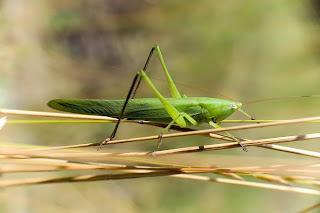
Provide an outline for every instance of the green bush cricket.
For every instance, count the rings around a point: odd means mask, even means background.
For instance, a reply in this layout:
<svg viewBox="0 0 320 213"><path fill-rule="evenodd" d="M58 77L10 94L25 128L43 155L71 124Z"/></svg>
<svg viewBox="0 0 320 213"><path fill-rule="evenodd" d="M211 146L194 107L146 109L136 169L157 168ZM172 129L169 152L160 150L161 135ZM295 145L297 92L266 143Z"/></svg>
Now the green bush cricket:
<svg viewBox="0 0 320 213"><path fill-rule="evenodd" d="M201 97L188 97L181 95L173 81L165 65L159 46L155 45L151 50L143 69L138 72L134 78L128 94L125 100L91 99L59 99L51 100L48 104L51 108L67 112L83 114L100 115L118 118L116 125L111 135L101 143L100 147L114 138L120 123L121 119L136 120L143 120L163 123L168 124L161 133L159 137L158 146L159 147L163 134L167 132L170 127L175 124L182 128L192 125L196 126L202 123L206 122L215 128L221 128L218 123L225 119L238 110L251 119L255 120L241 109L242 103L224 99ZM162 94L157 90L145 72L147 68L154 51L156 51L168 82L172 98L164 98ZM146 82L158 98L145 98L133 99L142 79ZM238 143L242 147L244 151L248 150L241 144L240 140L229 133L224 133Z"/></svg>

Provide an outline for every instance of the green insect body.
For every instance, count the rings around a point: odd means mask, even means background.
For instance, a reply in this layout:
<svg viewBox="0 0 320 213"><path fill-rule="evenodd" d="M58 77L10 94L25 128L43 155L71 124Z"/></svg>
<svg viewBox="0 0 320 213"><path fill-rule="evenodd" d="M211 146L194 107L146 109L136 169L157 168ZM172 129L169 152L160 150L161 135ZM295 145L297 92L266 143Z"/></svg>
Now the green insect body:
<svg viewBox="0 0 320 213"><path fill-rule="evenodd" d="M199 124L213 120L215 122L220 122L235 112L242 104L238 102L236 103L232 101L228 100L214 98L200 97L188 97L184 98L166 98L167 101L180 112L184 112L191 116ZM96 115L100 115L119 118L125 100L88 99L69 100L61 99L56 99L49 102L48 105L52 108L62 111L74 113ZM136 120L144 120L165 123L170 123L172 119L158 98L142 98L140 99L133 99L129 100L124 113L121 119ZM187 119L187 125L192 125ZM186 126L181 126L182 128Z"/></svg>
<svg viewBox="0 0 320 213"><path fill-rule="evenodd" d="M97 115L101 115L119 118L119 119L110 137L100 144L101 146L111 140L115 135L121 119L142 120L165 123L169 125L160 133L158 145L159 146L162 136L173 124L177 124L179 127L184 128L190 125L197 125L201 123L206 122L215 128L221 128L217 123L225 119L238 110L252 119L252 117L240 109L241 103L230 100L202 97L188 97L182 96L176 87L165 65L159 46L157 45L152 48L144 68L137 73L134 79L126 99L124 100L87 99L76 100L56 99L49 102L48 105L52 108L62 111L74 113ZM167 80L173 98L164 98L162 94L155 87L145 72L154 51L156 50ZM158 98L152 98L132 99L140 84L141 78L146 82L157 97ZM236 137L226 132L228 136L239 143L245 151L246 149Z"/></svg>

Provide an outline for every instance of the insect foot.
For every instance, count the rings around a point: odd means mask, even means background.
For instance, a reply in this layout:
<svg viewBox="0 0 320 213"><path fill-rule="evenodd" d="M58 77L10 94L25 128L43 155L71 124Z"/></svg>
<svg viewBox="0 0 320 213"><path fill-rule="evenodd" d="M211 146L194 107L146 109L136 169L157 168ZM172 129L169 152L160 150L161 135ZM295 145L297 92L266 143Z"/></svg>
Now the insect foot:
<svg viewBox="0 0 320 213"><path fill-rule="evenodd" d="M157 157L156 152L157 151L151 151L150 154L152 157Z"/></svg>
<svg viewBox="0 0 320 213"><path fill-rule="evenodd" d="M158 138L158 142L157 147L158 149L160 147L163 136L163 134L161 133Z"/></svg>
<svg viewBox="0 0 320 213"><path fill-rule="evenodd" d="M100 144L98 148L97 147L98 152L105 144L111 140L111 138L108 138L106 139L101 143Z"/></svg>
<svg viewBox="0 0 320 213"><path fill-rule="evenodd" d="M243 151L248 152L247 148L243 145L241 141L239 141L238 144L242 147Z"/></svg>

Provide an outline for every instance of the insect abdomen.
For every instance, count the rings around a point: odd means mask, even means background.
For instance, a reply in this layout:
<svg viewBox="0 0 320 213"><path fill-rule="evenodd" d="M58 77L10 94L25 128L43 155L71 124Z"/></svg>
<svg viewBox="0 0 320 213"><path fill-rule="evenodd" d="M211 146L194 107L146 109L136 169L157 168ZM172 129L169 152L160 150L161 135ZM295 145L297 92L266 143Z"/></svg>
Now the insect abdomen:
<svg viewBox="0 0 320 213"><path fill-rule="evenodd" d="M48 105L52 108L62 111L74 113L96 115L100 115L112 117L118 117L122 109L125 100L90 99L76 99L72 100L60 99L56 99L49 102ZM172 119L167 112L161 103L158 98L144 98L142 99L133 99L129 100L128 104L125 110L123 117L130 120L145 120L157 122L162 122L169 123ZM178 109L178 111L187 113L197 121L202 123L203 118L201 113L202 109L198 102L196 98L167 98L168 102Z"/></svg>

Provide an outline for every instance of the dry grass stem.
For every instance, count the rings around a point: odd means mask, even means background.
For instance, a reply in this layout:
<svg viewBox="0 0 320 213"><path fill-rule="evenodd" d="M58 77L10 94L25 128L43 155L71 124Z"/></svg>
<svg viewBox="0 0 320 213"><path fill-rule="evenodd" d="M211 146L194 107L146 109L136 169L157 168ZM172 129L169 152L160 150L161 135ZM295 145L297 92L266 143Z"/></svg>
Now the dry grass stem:
<svg viewBox="0 0 320 213"><path fill-rule="evenodd" d="M60 157L76 157L80 158L91 157L98 157L117 156L121 157L144 156L157 156L173 154L195 152L217 150L232 148L239 148L239 144L236 142L229 142L231 143L216 144L210 145L196 146L181 148L167 150L148 152L138 152L116 153L98 153L100 152L92 153L74 153L60 154ZM291 136L272 138L255 140L251 140L243 141L243 145L248 146L266 145L274 143L289 142L307 140L316 139L320 138L320 133L314 133L312 134L308 134L295 136ZM128 139L119 140L111 141L107 144L121 143L141 141L154 139L157 136L151 136L147 137L144 137ZM299 154L311 157L320 158L320 153L316 152L308 151L299 149ZM38 149L30 149L18 151L14 154L19 155L29 152L50 150L53 148L40 148ZM98 145L95 143L85 145L83 144L79 145L65 146L58 147L59 149L66 148L71 148L91 146ZM295 149L290 148L286 149L287 153L291 149L293 149L291 153L295 153Z"/></svg>
<svg viewBox="0 0 320 213"><path fill-rule="evenodd" d="M43 171L80 170L98 170L121 171L166 171L188 173L216 173L224 175L234 173L240 174L242 175L256 177L252 174L260 173L270 174L273 173L296 173L310 175L320 175L320 171L316 167L320 165L312 165L308 167L298 168L293 169L285 165L271 165L266 168L257 166L245 167L229 167L223 168L198 166L194 167L186 165L173 166L173 165L166 166L162 163L153 161L144 160L144 164L148 164L153 166L145 166L108 163L100 163L89 161L77 161L73 159L71 161L52 156L42 155L42 158L32 158L33 156L21 156L8 154L6 155L2 155L2 162L13 164L9 166L2 166L2 173L21 172ZM285 179L291 181L318 180L314 177L306 176L286 176ZM142 160L136 159L136 163ZM129 159L132 163L135 160ZM15 164L21 164L19 165L14 165Z"/></svg>
<svg viewBox="0 0 320 213"><path fill-rule="evenodd" d="M311 211L315 209L320 207L320 203L316 203L318 204L312 205L312 206L307 208L303 210L298 212L299 213L306 213Z"/></svg>
<svg viewBox="0 0 320 213"><path fill-rule="evenodd" d="M93 119L104 120L108 121L113 122L117 121L117 119L104 116L97 116L76 114L60 113L41 112L33 111L18 110L4 109L0 109L0 113L11 115L27 115L31 116L54 117L66 118L87 119ZM317 153L309 151L299 149L295 149L281 146L277 145L268 145L258 145L259 147L266 148L279 151L287 152L301 155L312 156L318 156ZM317 117L301 119L296 119L287 121L271 120L263 120L260 122L274 122L270 125L266 125L262 124L264 126L283 125L292 123L309 122L315 122L319 121ZM221 135L212 133L200 133L188 128L182 129L176 126L173 126L173 129L180 131L190 131L189 135L198 134L211 137L217 139L229 141L234 141L226 136ZM128 139L113 141L111 141L107 144L122 143L141 141L157 139L158 136L150 136L152 137L147 137ZM81 144L75 145L46 148L48 150L88 147L93 146L97 146L101 143L88 143L86 144ZM143 121L144 124L161 127L165 127L167 124L156 123L147 121ZM234 120L232 121L224 121L227 122L244 122L241 120ZM247 127L244 128L259 128L255 125L251 126ZM200 130L203 131L211 131L218 132L217 130L212 129L208 130ZM176 137L172 133L171 136L164 135L164 138L169 137ZM230 131L235 129L223 128L222 129ZM124 121L122 122L132 122L136 123L139 121ZM242 130L241 126L237 126ZM183 134L179 136L187 135L182 133ZM253 122L258 122L256 121L250 121Z"/></svg>
<svg viewBox="0 0 320 213"><path fill-rule="evenodd" d="M208 181L213 182L230 184L237 185L252 187L268 189L284 191L314 195L320 195L320 191L310 189L302 188L287 186L271 184L266 183L262 183L247 181L243 181L230 179L216 178L212 178L204 176L195 175L183 174L179 174L175 175L170 175L179 178L195 180Z"/></svg>
<svg viewBox="0 0 320 213"><path fill-rule="evenodd" d="M192 131L180 133L175 133L162 136L165 137L177 137L189 135L196 135L212 133L217 132L231 131L238 130L258 128L273 126L285 125L292 124L308 122L314 122L320 120L320 116L315 117L305 118L287 120L277 121L278 122L265 123L253 124L223 128L219 129L212 129ZM87 119L106 120L113 121L117 121L117 119L105 116L82 115L80 114L57 113L44 112L30 111L20 110L4 109L0 109L0 114L13 115L23 115L32 116L51 117L68 118ZM123 122L139 122L135 121L123 120ZM146 124L150 122L147 121L142 121Z"/></svg>
<svg viewBox="0 0 320 213"><path fill-rule="evenodd" d="M267 183L262 183L229 179L219 178L212 178L205 176L194 175L186 174L173 174L177 172L160 171L160 172L135 173L123 174L114 174L92 175L83 175L67 177L45 178L32 178L21 180L10 180L0 181L0 187L4 187L17 186L38 184L51 183L79 182L91 181L128 179L137 178L152 177L167 176L175 178L203 181L221 183L251 187L284 191L291 192L313 195L320 195L320 191L315 190L311 189L287 186L271 184Z"/></svg>
<svg viewBox="0 0 320 213"><path fill-rule="evenodd" d="M0 114L10 115L14 115L33 116L46 117L65 118L84 119L104 120L115 121L117 121L117 119L105 116L99 116L87 115L63 113L56 113L46 112L32 111L22 110L4 109L0 109Z"/></svg>
<svg viewBox="0 0 320 213"><path fill-rule="evenodd" d="M272 168L246 167L216 168L208 167L178 167L146 166L131 166L124 164L99 163L87 161L81 158L78 162L71 156L66 156L67 158L72 157L71 161L61 158L61 154L53 153L48 155L44 154L37 155L26 153L23 156L16 153L7 154L0 156L3 162L16 163L21 163L17 166L2 167L3 174L13 172L28 172L74 170L85 170L89 171L94 170L117 171L125 172L127 174L113 174L91 175L81 175L69 177L39 178L31 178L20 180L6 180L0 181L0 186L3 187L29 185L35 184L52 183L77 182L89 181L108 180L125 179L149 177L166 176L170 177L212 182L229 184L285 191L305 194L320 195L319 191L304 188L292 187L288 181L302 183L312 185L317 185L318 179L308 176L289 176L283 177L275 175L271 175L272 172L286 172L291 171L283 169L280 165L270 166ZM235 180L220 178L213 178L205 176L191 175L195 173L214 173L235 179ZM249 181L244 181L241 176L248 176L270 182L277 184L265 183L261 183ZM312 170L310 166L309 173L312 174L318 170ZM304 172L308 173L307 168L303 168ZM299 172L299 170L293 170L290 172ZM312 165L315 169L318 165ZM25 164L30 164L30 166L25 166Z"/></svg>
<svg viewBox="0 0 320 213"><path fill-rule="evenodd" d="M77 175L69 177L37 178L29 178L21 180L4 180L0 181L0 186L5 187L49 183L80 182L88 181L109 180L167 176L173 178L178 178L194 180L229 184L307 194L320 195L320 191L310 189L291 186L294 183L306 184L310 186L320 186L320 181L317 177L320 173L317 169L320 165L314 165L302 168L290 168L285 165L271 165L267 168L257 166L245 167L204 167L200 166L194 167L186 165L177 165L173 163L164 163L153 157L160 156L194 152L208 151L233 148L239 148L239 144L228 137L216 133L228 131L267 127L319 121L320 117L313 117L265 123L252 124L215 129L195 130L188 128L182 129L178 127L172 127L180 133L165 134L163 138L179 137L193 135L199 135L227 141L227 143L188 147L150 152L126 152L110 153L70 150L72 148L80 148L100 145L100 143L92 143L67 146L23 149L11 148L2 149L0 153L0 161L8 164L2 167L2 173L47 172L75 171L90 172L94 170L101 170L112 174L86 175ZM280 137L255 140L242 140L243 145L248 146L255 146L312 157L319 158L320 153L316 152L274 145L274 143L300 141L320 138L320 133L315 133L303 135ZM18 110L0 109L1 114L55 117L63 118L90 119L103 120L111 122L117 121L117 119L103 116L80 115L76 114L39 112ZM113 144L154 140L158 139L158 135L110 141L106 144ZM199 173L211 173L228 177L231 179L219 178L214 178L203 175L196 175ZM144 124L162 127L167 125L143 120ZM245 176L253 178L258 181L265 181L269 183L263 183L244 180ZM129 162L123 164L103 163L109 160L114 161ZM122 121L125 122L141 123L143 121ZM285 176L280 176L284 172L293 175ZM142 166L132 164L142 164Z"/></svg>

